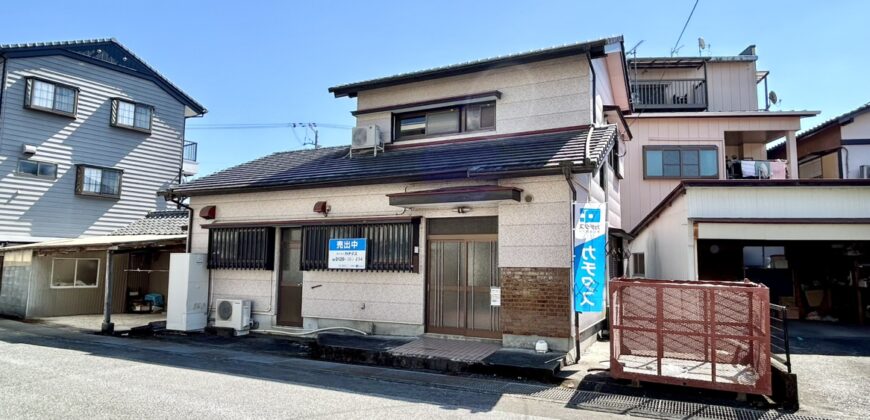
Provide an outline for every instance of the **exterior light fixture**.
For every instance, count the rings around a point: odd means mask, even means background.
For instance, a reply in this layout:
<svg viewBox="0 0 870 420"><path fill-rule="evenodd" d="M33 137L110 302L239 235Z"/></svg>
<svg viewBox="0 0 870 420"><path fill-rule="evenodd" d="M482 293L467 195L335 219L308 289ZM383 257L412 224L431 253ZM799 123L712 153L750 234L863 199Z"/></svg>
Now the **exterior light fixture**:
<svg viewBox="0 0 870 420"><path fill-rule="evenodd" d="M455 211L460 214L468 213L472 211L471 207L464 206L460 206L460 207L455 208Z"/></svg>
<svg viewBox="0 0 870 420"><path fill-rule="evenodd" d="M314 209L313 207L314 212L324 214L322 215L327 216L331 209L331 206L328 205L327 201L317 201L314 206Z"/></svg>

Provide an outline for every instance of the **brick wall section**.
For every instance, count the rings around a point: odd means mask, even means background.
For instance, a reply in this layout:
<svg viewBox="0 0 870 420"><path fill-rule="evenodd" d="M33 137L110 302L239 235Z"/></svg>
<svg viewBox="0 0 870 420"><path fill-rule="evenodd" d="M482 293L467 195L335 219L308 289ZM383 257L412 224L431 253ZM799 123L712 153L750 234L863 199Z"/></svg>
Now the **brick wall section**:
<svg viewBox="0 0 870 420"><path fill-rule="evenodd" d="M524 268L500 267L501 297L500 319L503 334L530 335L565 338L570 337L571 328L570 319L570 268Z"/></svg>

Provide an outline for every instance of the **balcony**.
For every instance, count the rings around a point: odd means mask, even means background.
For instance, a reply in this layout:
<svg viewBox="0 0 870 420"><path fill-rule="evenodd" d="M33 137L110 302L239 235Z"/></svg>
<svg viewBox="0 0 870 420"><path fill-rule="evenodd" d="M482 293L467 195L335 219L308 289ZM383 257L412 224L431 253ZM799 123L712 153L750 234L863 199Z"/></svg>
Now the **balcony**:
<svg viewBox="0 0 870 420"><path fill-rule="evenodd" d="M726 175L727 179L787 179L787 161L775 159L769 160L728 159L726 163Z"/></svg>
<svg viewBox="0 0 870 420"><path fill-rule="evenodd" d="M669 80L661 79L653 80L635 80L631 82L633 106L637 111L704 111L707 107L707 88L705 79L673 79Z"/></svg>
<svg viewBox="0 0 870 420"><path fill-rule="evenodd" d="M182 171L185 176L194 176L198 172L197 151L198 143L190 141L185 141L183 148L183 160Z"/></svg>

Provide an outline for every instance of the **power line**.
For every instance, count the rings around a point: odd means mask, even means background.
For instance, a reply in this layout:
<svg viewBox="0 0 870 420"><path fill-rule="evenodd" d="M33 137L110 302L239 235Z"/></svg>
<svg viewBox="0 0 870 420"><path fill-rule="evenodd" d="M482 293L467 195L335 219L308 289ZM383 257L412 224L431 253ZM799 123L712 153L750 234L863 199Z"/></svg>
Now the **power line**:
<svg viewBox="0 0 870 420"><path fill-rule="evenodd" d="M696 0L692 9L687 19L677 40L674 46L671 51L671 56L673 57L679 49L678 46L685 31L689 23L698 4L699 0Z"/></svg>
<svg viewBox="0 0 870 420"><path fill-rule="evenodd" d="M302 123L296 122L287 122L285 123L235 123L203 124L189 125L185 128L193 130L236 130L259 129L294 128L309 128L314 129L319 128L334 129L351 130L353 126L337 124L306 122Z"/></svg>

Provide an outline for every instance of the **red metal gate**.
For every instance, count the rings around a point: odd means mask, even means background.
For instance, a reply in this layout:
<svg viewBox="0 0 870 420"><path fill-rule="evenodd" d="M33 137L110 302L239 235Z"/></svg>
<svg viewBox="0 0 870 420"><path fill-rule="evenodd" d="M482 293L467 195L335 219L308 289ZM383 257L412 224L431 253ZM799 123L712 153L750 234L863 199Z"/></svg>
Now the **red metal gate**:
<svg viewBox="0 0 870 420"><path fill-rule="evenodd" d="M611 312L610 320L611 342L610 372L613 377L619 378L765 395L771 395L769 292L765 286L749 282L673 281L638 279L614 279L609 283Z"/></svg>

